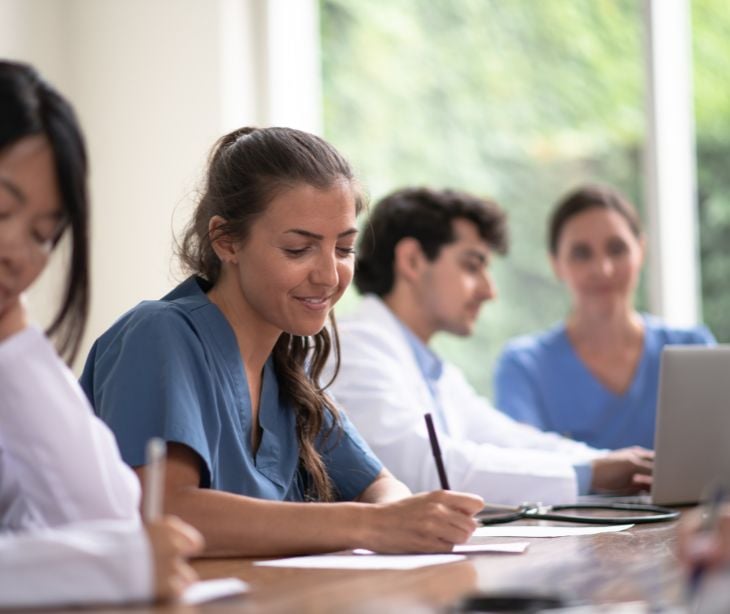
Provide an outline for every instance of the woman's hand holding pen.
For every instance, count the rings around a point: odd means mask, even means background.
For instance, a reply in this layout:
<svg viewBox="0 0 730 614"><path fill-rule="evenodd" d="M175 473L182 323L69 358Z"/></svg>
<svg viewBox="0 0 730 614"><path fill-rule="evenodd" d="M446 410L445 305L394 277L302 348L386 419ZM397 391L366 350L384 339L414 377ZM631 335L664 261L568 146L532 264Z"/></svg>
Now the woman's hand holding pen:
<svg viewBox="0 0 730 614"><path fill-rule="evenodd" d="M454 545L466 542L479 525L473 516L484 508L484 500L476 495L451 491L431 415L426 413L425 418L442 490L413 495L394 502L376 503L365 510L368 517L361 527L365 534L362 540L363 545L373 551L387 553L418 552L450 552ZM386 471L384 476L393 478Z"/></svg>
<svg viewBox="0 0 730 614"><path fill-rule="evenodd" d="M197 573L187 564L186 559L202 552L204 542L200 533L190 525L173 516L167 516L158 520L145 523L147 533L153 556L155 587L155 599L160 600L174 599L180 596L187 587L197 580Z"/></svg>
<svg viewBox="0 0 730 614"><path fill-rule="evenodd" d="M393 503L375 504L370 507L368 520L363 524L363 529L366 533L362 542L363 546L377 552L390 553L417 552L451 552L453 545L466 542L478 525L473 516L484 507L484 500L476 495L442 490L415 495Z"/></svg>
<svg viewBox="0 0 730 614"><path fill-rule="evenodd" d="M167 449L166 442L159 438L153 438L148 441L146 448L146 463L144 467L144 484L143 515L154 559L155 577L155 597L159 600L173 599L181 596L184 590L197 579L197 573L187 564L187 559L202 552L204 545L204 539L200 532L192 526L174 516L161 517L164 506L164 480Z"/></svg>

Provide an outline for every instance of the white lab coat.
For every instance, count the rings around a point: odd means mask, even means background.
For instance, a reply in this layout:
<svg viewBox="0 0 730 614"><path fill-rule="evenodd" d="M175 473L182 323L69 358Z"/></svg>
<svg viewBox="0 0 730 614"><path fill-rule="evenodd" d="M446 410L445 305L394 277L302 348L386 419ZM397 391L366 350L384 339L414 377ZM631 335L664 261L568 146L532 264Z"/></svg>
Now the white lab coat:
<svg viewBox="0 0 730 614"><path fill-rule="evenodd" d="M115 599L123 593L120 582L126 585L125 594L131 597L150 596L150 579L129 585L130 573L119 578L101 571L116 569L115 565L133 565L150 573L149 551L141 547L119 548L123 541L116 533L90 532L87 540L78 529L64 537L61 532L39 534L38 543L33 542L36 530L92 520L118 520L136 535L135 541L145 540L139 518L140 485L132 470L122 462L113 434L93 413L83 392L73 376L40 330L30 326L0 343L0 534L3 582L19 587L34 586L26 598L37 604L51 603L57 586L48 580L48 565L63 569L68 578L79 577L79 582L67 585L65 596L75 590L81 602L90 594L97 600ZM83 577L84 570L98 565L98 580L93 588ZM135 560L110 561L125 552L135 555ZM33 564L23 565L21 555L29 557ZM19 544L28 552L22 555ZM5 593L0 591L0 604ZM47 567L41 563L47 557Z"/></svg>
<svg viewBox="0 0 730 614"><path fill-rule="evenodd" d="M153 573L150 549L145 532L140 522L114 521L96 521L48 529L37 529L26 533L0 534L0 608L63 606L135 602L149 599L153 593Z"/></svg>
<svg viewBox="0 0 730 614"><path fill-rule="evenodd" d="M437 413L436 406L399 321L379 298L369 295L364 298L355 313L340 320L341 368L330 391L386 467L415 492L440 488L423 416L425 412ZM527 501L547 503L573 502L578 494L574 464L588 463L602 452L551 433L546 433L515 421L493 408L487 400L476 393L456 367L447 363L439 383L439 393L449 435L440 434L439 438L451 489L479 493L487 502L515 504ZM328 381L333 364L331 360L324 381Z"/></svg>

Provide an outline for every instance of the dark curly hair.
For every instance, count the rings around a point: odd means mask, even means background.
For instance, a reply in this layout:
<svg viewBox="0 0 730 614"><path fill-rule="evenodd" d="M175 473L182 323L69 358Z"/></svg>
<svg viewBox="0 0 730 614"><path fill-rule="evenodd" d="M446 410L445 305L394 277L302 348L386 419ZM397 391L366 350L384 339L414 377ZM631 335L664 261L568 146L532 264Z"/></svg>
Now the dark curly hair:
<svg viewBox="0 0 730 614"><path fill-rule="evenodd" d="M441 247L454 241L455 237L452 221L456 219L465 219L475 224L480 235L492 249L502 254L507 253L508 243L505 212L492 201L464 192L449 189L437 190L421 187L401 189L390 194L377 203L361 236L356 263L354 282L360 293L373 293L382 297L391 292L394 282L394 262L396 245L404 238L411 237L417 240L427 258L432 261L438 257Z"/></svg>

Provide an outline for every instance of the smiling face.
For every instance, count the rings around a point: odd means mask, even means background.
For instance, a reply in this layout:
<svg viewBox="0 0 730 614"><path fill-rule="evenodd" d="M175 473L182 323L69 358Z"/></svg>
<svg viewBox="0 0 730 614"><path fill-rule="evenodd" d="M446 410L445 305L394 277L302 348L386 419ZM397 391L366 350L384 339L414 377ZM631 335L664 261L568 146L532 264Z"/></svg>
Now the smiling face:
<svg viewBox="0 0 730 614"><path fill-rule="evenodd" d="M625 218L615 210L595 207L582 212L567 220L561 231L556 253L551 259L557 277L564 282L571 293L574 309L605 313L615 309L631 308L633 293L637 285L644 255L643 239L636 236Z"/></svg>
<svg viewBox="0 0 730 614"><path fill-rule="evenodd" d="M277 195L252 225L245 241L232 246L230 253L222 256L227 275L235 279L237 313L244 315L247 325L268 329L274 334L287 333L304 336L314 335L323 328L328 314L351 282L354 268L354 245L357 233L355 199L351 185L344 180L323 191L307 184L300 184Z"/></svg>
<svg viewBox="0 0 730 614"><path fill-rule="evenodd" d="M456 218L452 222L455 240L441 247L435 260L429 261L423 256L423 265L414 285L416 299L423 317L424 327L417 332L425 342L436 332L443 331L462 336L471 335L483 303L496 297L496 289L488 268L490 257L490 246L481 238L475 224L465 219Z"/></svg>
<svg viewBox="0 0 730 614"><path fill-rule="evenodd" d="M62 213L61 200L57 184L53 154L46 138L38 136L24 138L0 153L0 315L35 281L46 265L53 247L62 229Z"/></svg>

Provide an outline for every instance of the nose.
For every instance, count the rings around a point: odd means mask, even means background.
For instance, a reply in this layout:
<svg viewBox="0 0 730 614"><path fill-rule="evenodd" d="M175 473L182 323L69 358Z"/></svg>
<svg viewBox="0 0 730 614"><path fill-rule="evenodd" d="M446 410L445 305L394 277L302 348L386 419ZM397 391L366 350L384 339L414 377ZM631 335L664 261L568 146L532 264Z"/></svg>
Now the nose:
<svg viewBox="0 0 730 614"><path fill-rule="evenodd" d="M485 301L489 301L495 299L497 295L497 290L496 285L492 276L488 271L485 271L481 278L481 281L479 286L480 298Z"/></svg>
<svg viewBox="0 0 730 614"><path fill-rule="evenodd" d="M27 241L23 241L20 233L9 232L0 228L0 267L13 276L19 275L23 269L33 258L33 251L32 247Z"/></svg>
<svg viewBox="0 0 730 614"><path fill-rule="evenodd" d="M605 277L609 277L613 274L614 268L614 264L612 259L608 256L606 256L597 259L597 272L601 275Z"/></svg>
<svg viewBox="0 0 730 614"><path fill-rule="evenodd" d="M317 260L310 276L312 283L318 285L332 288L337 286L339 282L339 276L337 266L337 258L334 252L323 251L322 255Z"/></svg>

